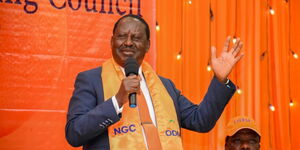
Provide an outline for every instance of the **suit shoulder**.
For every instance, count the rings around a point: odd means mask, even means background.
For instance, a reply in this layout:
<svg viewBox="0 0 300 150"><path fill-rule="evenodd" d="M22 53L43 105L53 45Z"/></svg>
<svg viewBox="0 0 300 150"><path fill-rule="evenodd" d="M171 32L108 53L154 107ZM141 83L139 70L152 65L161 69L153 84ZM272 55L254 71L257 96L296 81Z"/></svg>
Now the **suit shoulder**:
<svg viewBox="0 0 300 150"><path fill-rule="evenodd" d="M79 74L83 75L92 76L99 76L100 77L102 71L102 67L98 67L96 68L95 68L88 70L80 72Z"/></svg>
<svg viewBox="0 0 300 150"><path fill-rule="evenodd" d="M169 85L170 87L170 83L173 87L173 83L170 79L160 76L158 76L164 85L168 87Z"/></svg>
<svg viewBox="0 0 300 150"><path fill-rule="evenodd" d="M157 76L159 77L161 81L165 82L169 80L169 79L166 78L159 75Z"/></svg>

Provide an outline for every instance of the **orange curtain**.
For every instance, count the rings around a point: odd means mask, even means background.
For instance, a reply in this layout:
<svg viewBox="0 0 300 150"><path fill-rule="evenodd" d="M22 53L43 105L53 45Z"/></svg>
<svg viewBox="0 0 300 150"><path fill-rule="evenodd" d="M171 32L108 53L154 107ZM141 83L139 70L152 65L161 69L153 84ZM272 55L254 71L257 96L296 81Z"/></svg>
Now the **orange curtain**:
<svg viewBox="0 0 300 150"><path fill-rule="evenodd" d="M183 130L184 149L224 149L225 139L225 135L224 130L230 118L240 115L250 116L256 120L261 130L262 135L261 144L261 149L266 150L274 149L275 150L289 149L294 150L300 141L299 133L300 95L299 91L300 87L300 61L296 54L300 55L300 1L294 0L270 0L254 1L232 0L205 0L201 1L191 0L171 1L173 0L166 0L162 1L157 1L157 23L159 27L157 31L157 72L162 75L171 79L176 83L177 88L181 90L185 96L195 103L200 103L206 91L213 73L207 70L209 63L211 46L216 46L219 53L222 49L223 45L227 36L238 37L245 43L242 52L246 54L243 59L236 65L229 78L237 85L241 92L240 95L236 93L229 103L213 130L208 133L198 133L191 131ZM270 106L275 106L275 111L270 110ZM270 9L274 10L274 14L270 14Z"/></svg>
<svg viewBox="0 0 300 150"><path fill-rule="evenodd" d="M129 1L119 1L120 11L130 12L130 2L132 2L132 13L138 13L138 2L141 2L141 12L151 27L151 49L147 59L154 67L160 75L170 78L175 82L178 89L194 103L200 103L206 91L213 73L207 70L210 54L210 46L216 46L219 53L222 47L227 35L240 37L244 43L243 51L245 55L231 73L230 78L242 90L241 94L236 94L229 103L214 129L208 133L197 133L187 130L183 131L184 148L189 150L196 149L224 149L224 129L229 119L238 115L246 115L254 118L258 123L262 133L261 147L265 150L273 149L277 150L288 149L294 150L300 141L299 135L300 93L300 58L296 59L296 54L300 55L300 0L258 0L254 1L232 0L182 0L178 1L166 0L154 1L133 0ZM58 149L73 149L66 142L64 138L64 128L67 105L73 89L74 78L78 72L98 66L111 55L109 43L113 22L120 16L117 12L116 0L96 0L93 12L93 0L82 1L72 0L51 0L47 1L39 0L24 1L14 0L0 0L0 149ZM155 15L159 29L155 32ZM275 11L274 15L269 14L270 7ZM275 107L275 112L269 109L270 105Z"/></svg>

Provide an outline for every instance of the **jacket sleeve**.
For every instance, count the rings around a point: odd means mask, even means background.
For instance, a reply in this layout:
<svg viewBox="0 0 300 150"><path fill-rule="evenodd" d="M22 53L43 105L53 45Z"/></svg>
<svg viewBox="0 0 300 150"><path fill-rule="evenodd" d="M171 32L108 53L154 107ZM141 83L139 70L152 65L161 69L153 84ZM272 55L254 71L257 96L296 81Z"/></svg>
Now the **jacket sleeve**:
<svg viewBox="0 0 300 150"><path fill-rule="evenodd" d="M174 100L174 103L176 103L179 115L181 127L191 130L199 132L207 132L211 130L215 125L217 121L222 113L226 105L235 92L235 85L231 81L226 85L220 82L214 77L211 82L207 92L202 102L198 105L194 104L181 94L179 90L175 88L174 84L169 80L174 89L172 93L177 96L172 96Z"/></svg>
<svg viewBox="0 0 300 150"><path fill-rule="evenodd" d="M105 101L102 100L98 103L96 90L91 78L84 71L77 76L75 83L75 88L69 104L69 107L67 117L67 122L65 130L66 138L70 145L76 147L81 146L85 144L90 140L101 134L106 133L108 126L109 126L120 120L120 118L117 114L114 108L111 98ZM104 90L102 89L96 89L99 90ZM100 82L96 84L101 84ZM103 97L103 95L100 96Z"/></svg>

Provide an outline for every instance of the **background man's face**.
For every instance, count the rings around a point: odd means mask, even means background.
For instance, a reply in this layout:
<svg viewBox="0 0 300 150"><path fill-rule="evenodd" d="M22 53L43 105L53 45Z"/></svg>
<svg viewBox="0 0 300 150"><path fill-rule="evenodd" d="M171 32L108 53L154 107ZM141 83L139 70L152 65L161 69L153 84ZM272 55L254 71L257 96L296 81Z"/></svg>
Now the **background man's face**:
<svg viewBox="0 0 300 150"><path fill-rule="evenodd" d="M117 26L114 34L111 39L111 43L112 53L114 59L119 65L124 67L124 63L128 57L132 57L136 59L139 64L141 64L143 60L146 53L147 53L150 46L150 42L147 38L145 29L145 25L137 19L131 17L127 17L123 19L122 19Z"/></svg>
<svg viewBox="0 0 300 150"><path fill-rule="evenodd" d="M242 129L232 136L227 140L225 146L225 150L259 150L260 148L260 138L258 134L254 131L250 129Z"/></svg>

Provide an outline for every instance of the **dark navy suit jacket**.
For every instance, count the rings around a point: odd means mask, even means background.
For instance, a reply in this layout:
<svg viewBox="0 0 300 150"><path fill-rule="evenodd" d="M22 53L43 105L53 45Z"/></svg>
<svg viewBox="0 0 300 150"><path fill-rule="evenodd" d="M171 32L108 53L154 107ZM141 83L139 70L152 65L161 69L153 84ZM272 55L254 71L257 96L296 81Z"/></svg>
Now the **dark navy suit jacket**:
<svg viewBox="0 0 300 150"><path fill-rule="evenodd" d="M119 121L121 116L116 114L111 98L105 102L104 98L101 74L102 68L100 67L94 69L79 73L76 79L74 91L70 101L65 132L67 141L74 147L83 146L83 150L96 150L109 149L109 141L107 127ZM234 84L230 82L226 85L220 82L215 78L213 78L206 94L202 102L198 105L193 104L176 89L172 81L165 78L159 77L173 100L177 115L180 127L199 132L208 132L213 128L228 102L234 93L235 92L235 88Z"/></svg>

